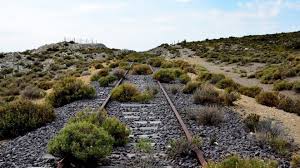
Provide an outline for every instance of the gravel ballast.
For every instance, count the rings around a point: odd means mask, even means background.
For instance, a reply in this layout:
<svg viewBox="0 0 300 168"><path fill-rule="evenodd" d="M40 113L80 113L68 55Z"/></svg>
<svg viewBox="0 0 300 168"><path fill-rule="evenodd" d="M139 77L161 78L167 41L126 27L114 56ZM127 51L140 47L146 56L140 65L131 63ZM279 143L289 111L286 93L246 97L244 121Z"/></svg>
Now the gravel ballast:
<svg viewBox="0 0 300 168"><path fill-rule="evenodd" d="M124 147L120 147L114 150L113 155L109 157L107 162L109 166L116 167L140 167L146 164L151 167L165 167L169 166L174 167L198 167L199 165L194 156L188 156L184 158L177 158L174 160L168 157L167 152L168 145L170 140L177 139L185 136L178 122L174 113L171 109L167 101L157 83L152 78L150 75L128 75L126 80L124 82L134 83L139 89L141 91L145 90L147 86L157 88L159 92L155 95L154 99L146 103L135 103L131 102L125 103L121 103L116 101L112 101L107 105L107 110L110 115L118 117L122 122L126 123L131 130L131 132L129 144ZM136 144L140 138L145 138L150 139L153 146L153 151L149 154L137 151Z"/></svg>
<svg viewBox="0 0 300 168"><path fill-rule="evenodd" d="M191 109L196 109L201 107L204 105L197 105L193 103L192 94L183 94L181 90L184 85L180 84L163 84L169 95L176 107L184 121L187 125L189 130L195 135L202 137L203 141L203 151L206 159L216 161L220 161L225 158L234 154L244 157L267 159L277 160L281 167L289 167L289 163L287 159L275 153L271 148L266 145L260 146L255 139L254 135L246 131L241 116L230 108L226 107L223 107L224 115L224 121L216 126L208 126L202 125L191 119L188 113ZM175 94L171 93L171 87L181 88L179 92ZM214 141L214 145L210 143Z"/></svg>
<svg viewBox="0 0 300 168"><path fill-rule="evenodd" d="M26 134L7 141L3 143L0 147L0 167L7 168L23 168L30 167L49 166L53 167L53 159L56 159L47 154L47 144L50 139L56 135L61 128L62 128L69 118L73 116L78 112L86 108L96 109L101 105L104 100L108 95L112 87L103 88L99 87L98 83L91 83L96 90L97 95L95 98L88 100L80 100L66 105L55 109L56 118L53 122L49 123L44 126L37 129Z"/></svg>

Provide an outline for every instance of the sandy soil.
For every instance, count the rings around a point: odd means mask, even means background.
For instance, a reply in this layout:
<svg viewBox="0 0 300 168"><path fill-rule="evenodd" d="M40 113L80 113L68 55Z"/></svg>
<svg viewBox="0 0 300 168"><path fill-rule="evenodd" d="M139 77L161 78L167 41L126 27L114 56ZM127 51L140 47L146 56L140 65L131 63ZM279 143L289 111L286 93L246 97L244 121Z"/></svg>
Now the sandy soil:
<svg viewBox="0 0 300 168"><path fill-rule="evenodd" d="M254 98L247 97L242 95L240 100L236 102L236 106L235 107L236 111L240 113L245 116L251 113L255 113L261 116L266 118L270 118L278 121L282 123L288 131L298 145L300 145L300 117L295 114L289 113L283 111L278 109L265 106L257 103Z"/></svg>

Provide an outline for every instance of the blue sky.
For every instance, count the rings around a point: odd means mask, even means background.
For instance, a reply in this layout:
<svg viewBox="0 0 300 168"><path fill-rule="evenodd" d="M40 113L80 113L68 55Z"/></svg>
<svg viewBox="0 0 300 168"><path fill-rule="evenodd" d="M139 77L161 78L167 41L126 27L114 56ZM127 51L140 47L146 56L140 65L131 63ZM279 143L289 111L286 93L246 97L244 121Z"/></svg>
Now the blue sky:
<svg viewBox="0 0 300 168"><path fill-rule="evenodd" d="M281 32L300 31L300 0L228 0L224 1L210 0L62 0L0 0L0 51L20 51L37 47L44 44L62 41L64 37L80 39L91 39L103 43L109 47L139 50L146 50L157 46L163 43L170 43L180 41L184 39L190 41L232 36L240 36L252 34L263 34Z"/></svg>

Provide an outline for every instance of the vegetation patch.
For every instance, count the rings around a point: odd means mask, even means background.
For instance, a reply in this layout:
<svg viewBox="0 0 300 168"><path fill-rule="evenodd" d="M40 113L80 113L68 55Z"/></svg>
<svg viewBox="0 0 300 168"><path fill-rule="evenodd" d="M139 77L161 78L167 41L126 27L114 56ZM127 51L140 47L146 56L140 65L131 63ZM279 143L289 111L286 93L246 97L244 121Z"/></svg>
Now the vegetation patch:
<svg viewBox="0 0 300 168"><path fill-rule="evenodd" d="M262 88L261 88L257 86L248 87L244 86L242 86L238 89L239 93L240 93L247 96L254 98L262 91Z"/></svg>
<svg viewBox="0 0 300 168"><path fill-rule="evenodd" d="M185 85L183 89L183 93L188 94L194 93L195 92L197 88L201 86L201 83L200 82L196 82L192 81L190 82L189 82Z"/></svg>
<svg viewBox="0 0 300 168"><path fill-rule="evenodd" d="M211 85L205 84L207 85L203 85L194 92L193 97L194 103L197 104L214 103L220 103L220 101L219 92Z"/></svg>
<svg viewBox="0 0 300 168"><path fill-rule="evenodd" d="M117 87L112 90L112 99L122 102L127 102L131 101L140 102L146 102L152 99L153 99L154 94L148 90L144 91L145 92L140 92L135 85L128 83L124 83Z"/></svg>
<svg viewBox="0 0 300 168"><path fill-rule="evenodd" d="M173 140L170 141L170 147L167 152L168 154L171 158L182 157L190 156L194 153L192 151L195 147L197 148L201 148L203 143L202 138L193 136L192 142L187 142L189 141L185 138L186 137Z"/></svg>
<svg viewBox="0 0 300 168"><path fill-rule="evenodd" d="M89 99L94 97L96 93L94 88L88 85L84 84L81 80L74 78L66 78L56 83L53 88L53 92L47 97L47 99L54 107L58 107L69 103L78 100L85 99Z"/></svg>
<svg viewBox="0 0 300 168"><path fill-rule="evenodd" d="M205 106L198 109L194 109L189 112L190 118L196 121L200 124L214 126L212 125L217 125L224 121L224 114L223 110L215 106Z"/></svg>
<svg viewBox="0 0 300 168"><path fill-rule="evenodd" d="M152 74L152 70L151 69L148 65L144 64L136 64L138 65L134 65L132 69L132 73L136 75L148 75Z"/></svg>
<svg viewBox="0 0 300 168"><path fill-rule="evenodd" d="M26 132L31 131L52 121L55 119L55 115L52 106L46 103L44 104L35 104L28 100L24 99L20 99L9 103L4 105L3 107L0 107L0 141L1 139L12 138L21 135L25 134Z"/></svg>
<svg viewBox="0 0 300 168"><path fill-rule="evenodd" d="M252 158L250 159L243 159L237 156L231 156L218 163L209 162L207 167L210 168L276 168L278 167L278 163L276 161L268 160L267 161L259 159Z"/></svg>
<svg viewBox="0 0 300 168"><path fill-rule="evenodd" d="M46 94L47 93L43 90L35 86L27 86L21 93L22 96L29 99L38 99L43 98Z"/></svg>
<svg viewBox="0 0 300 168"><path fill-rule="evenodd" d="M128 137L130 133L129 129L115 117L108 117L107 113L102 110L96 112L89 110L77 113L75 117L71 118L64 128L48 143L48 151L55 156L59 157L64 158L64 162L68 164L66 165L74 164L77 166L95 166L98 161L103 158L110 155L114 146L124 146L128 141Z"/></svg>
<svg viewBox="0 0 300 168"><path fill-rule="evenodd" d="M276 107L279 103L278 93L272 92L262 92L255 97L255 98L257 102L263 105L269 106L272 107Z"/></svg>

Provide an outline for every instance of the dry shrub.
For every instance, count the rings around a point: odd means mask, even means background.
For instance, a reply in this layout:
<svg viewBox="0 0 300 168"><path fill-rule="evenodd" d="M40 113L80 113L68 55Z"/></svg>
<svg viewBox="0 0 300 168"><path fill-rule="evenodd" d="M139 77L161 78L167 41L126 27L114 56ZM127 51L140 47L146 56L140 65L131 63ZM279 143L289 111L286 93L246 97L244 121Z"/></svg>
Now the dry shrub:
<svg viewBox="0 0 300 168"><path fill-rule="evenodd" d="M208 84L205 84L203 85L195 91L193 95L193 99L195 104L210 103L220 103L219 93L213 86Z"/></svg>
<svg viewBox="0 0 300 168"><path fill-rule="evenodd" d="M219 108L216 106L205 106L198 109L194 109L189 112L191 119L192 119L196 120L199 124L208 125L217 125L223 121L224 119L224 114L223 110Z"/></svg>
<svg viewBox="0 0 300 168"><path fill-rule="evenodd" d="M262 92L255 97L255 98L257 102L263 105L269 106L272 107L276 107L279 103L278 93L272 92Z"/></svg>
<svg viewBox="0 0 300 168"><path fill-rule="evenodd" d="M138 65L134 65L132 69L132 73L138 75L147 75L152 74L152 71L148 65L144 64L136 64Z"/></svg>
<svg viewBox="0 0 300 168"><path fill-rule="evenodd" d="M44 91L41 89L35 86L27 86L21 93L22 96L29 99L38 99L42 98L46 95L45 91Z"/></svg>

